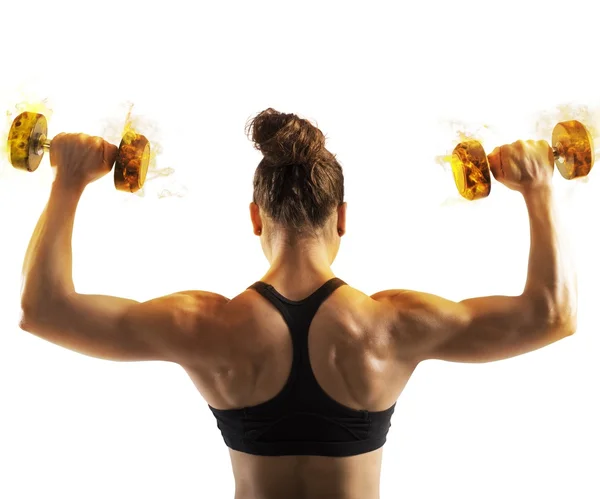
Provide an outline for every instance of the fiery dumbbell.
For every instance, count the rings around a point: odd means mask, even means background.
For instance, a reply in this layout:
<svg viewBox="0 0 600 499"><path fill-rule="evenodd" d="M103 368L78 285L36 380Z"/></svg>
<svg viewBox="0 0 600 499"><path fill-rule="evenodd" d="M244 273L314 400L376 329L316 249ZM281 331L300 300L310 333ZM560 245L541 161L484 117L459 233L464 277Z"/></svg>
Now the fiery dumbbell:
<svg viewBox="0 0 600 499"><path fill-rule="evenodd" d="M589 132L583 124L575 120L558 123L555 127L552 134L552 147L556 165L561 175L567 180L588 176L594 164L595 156L593 140ZM461 196L469 200L477 200L488 196L491 189L491 176L488 158L482 145L477 140L468 140L458 144L454 149L451 160L451 165L456 186Z"/></svg>
<svg viewBox="0 0 600 499"><path fill-rule="evenodd" d="M8 139L8 147L9 159L13 167L30 172L37 170L45 152L50 150L51 142L47 137L47 121L43 114L24 112L15 118L10 129ZM117 190L135 193L144 185L150 160L150 142L142 135L129 131L122 137L114 167L114 185Z"/></svg>

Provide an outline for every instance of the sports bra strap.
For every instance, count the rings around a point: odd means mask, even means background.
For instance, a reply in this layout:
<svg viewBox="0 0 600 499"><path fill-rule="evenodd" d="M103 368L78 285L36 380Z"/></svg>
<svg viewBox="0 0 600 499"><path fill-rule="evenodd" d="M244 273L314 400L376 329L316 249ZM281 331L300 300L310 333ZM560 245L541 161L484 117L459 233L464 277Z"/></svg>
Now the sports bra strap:
<svg viewBox="0 0 600 499"><path fill-rule="evenodd" d="M271 285L261 281L258 281L247 288L249 289L253 289L266 297L271 296L286 304L299 306L311 303L320 305L325 300L339 287L346 284L342 279L335 277L326 282L310 295L301 300L290 300L281 294Z"/></svg>

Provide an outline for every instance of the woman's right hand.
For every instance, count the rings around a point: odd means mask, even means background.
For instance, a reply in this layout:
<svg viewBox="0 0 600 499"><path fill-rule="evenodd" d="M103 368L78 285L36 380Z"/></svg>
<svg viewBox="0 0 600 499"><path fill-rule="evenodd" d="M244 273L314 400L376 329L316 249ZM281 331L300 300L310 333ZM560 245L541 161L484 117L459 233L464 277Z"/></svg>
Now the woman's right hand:
<svg viewBox="0 0 600 499"><path fill-rule="evenodd" d="M524 142L520 140L494 149L488 156L491 171L497 180L511 189L522 193L542 187L547 187L551 185L554 168L554 159L553 150L547 142L542 140L538 141L529 140Z"/></svg>

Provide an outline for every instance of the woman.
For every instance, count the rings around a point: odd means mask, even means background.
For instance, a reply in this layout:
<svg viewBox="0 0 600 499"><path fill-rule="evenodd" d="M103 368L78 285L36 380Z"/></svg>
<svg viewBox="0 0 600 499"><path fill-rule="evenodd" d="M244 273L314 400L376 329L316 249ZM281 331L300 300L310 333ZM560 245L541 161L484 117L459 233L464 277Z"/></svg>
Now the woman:
<svg viewBox="0 0 600 499"><path fill-rule="evenodd" d="M571 335L576 329L576 283L555 224L555 210L551 184L553 168L552 150L546 142L518 142L495 149L489 158L495 178L524 196L531 225L531 250L526 285L521 295L484 297L455 302L428 294L404 290L381 291L370 297L335 277L331 269L347 225L342 167L326 148L323 132L298 116L267 109L251 120L248 133L264 156L254 175L254 199L250 206L252 226L271 265L266 275L232 300L210 292L187 291L140 303L129 299L76 293L71 276L71 236L76 205L86 185L110 171L117 149L99 138L61 134L52 141L51 162L57 169L49 201L34 232L25 258L21 328L43 338L86 355L120 361L160 360L174 362L184 367L213 412L230 452L236 486L236 499L378 498L382 453L395 403L417 365L428 358L465 362L487 362L523 354Z"/></svg>

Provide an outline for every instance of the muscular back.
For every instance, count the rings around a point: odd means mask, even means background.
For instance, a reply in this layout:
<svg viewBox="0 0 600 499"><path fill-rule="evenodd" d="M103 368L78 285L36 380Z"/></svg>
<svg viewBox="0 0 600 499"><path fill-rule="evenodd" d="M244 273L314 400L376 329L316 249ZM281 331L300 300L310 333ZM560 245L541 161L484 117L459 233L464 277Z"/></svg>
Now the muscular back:
<svg viewBox="0 0 600 499"><path fill-rule="evenodd" d="M357 410L384 411L395 403L416 365L399 360L394 343L393 321L386 306L350 286L342 286L335 291L318 310L309 330L309 356L312 369L319 384L328 395L341 404ZM196 364L184 367L208 404L218 409L233 409L260 404L274 398L284 387L292 367L292 344L290 332L282 316L268 301L252 290L247 290L229 302L222 310L224 318L215 334L225 334L234 345L235 356L229 363L223 358L212 364L200 358ZM365 499L378 497L381 450L349 458L305 457L270 457L256 456L230 451L239 499L255 497L283 497L302 498L327 497L329 493L343 498L358 497Z"/></svg>

